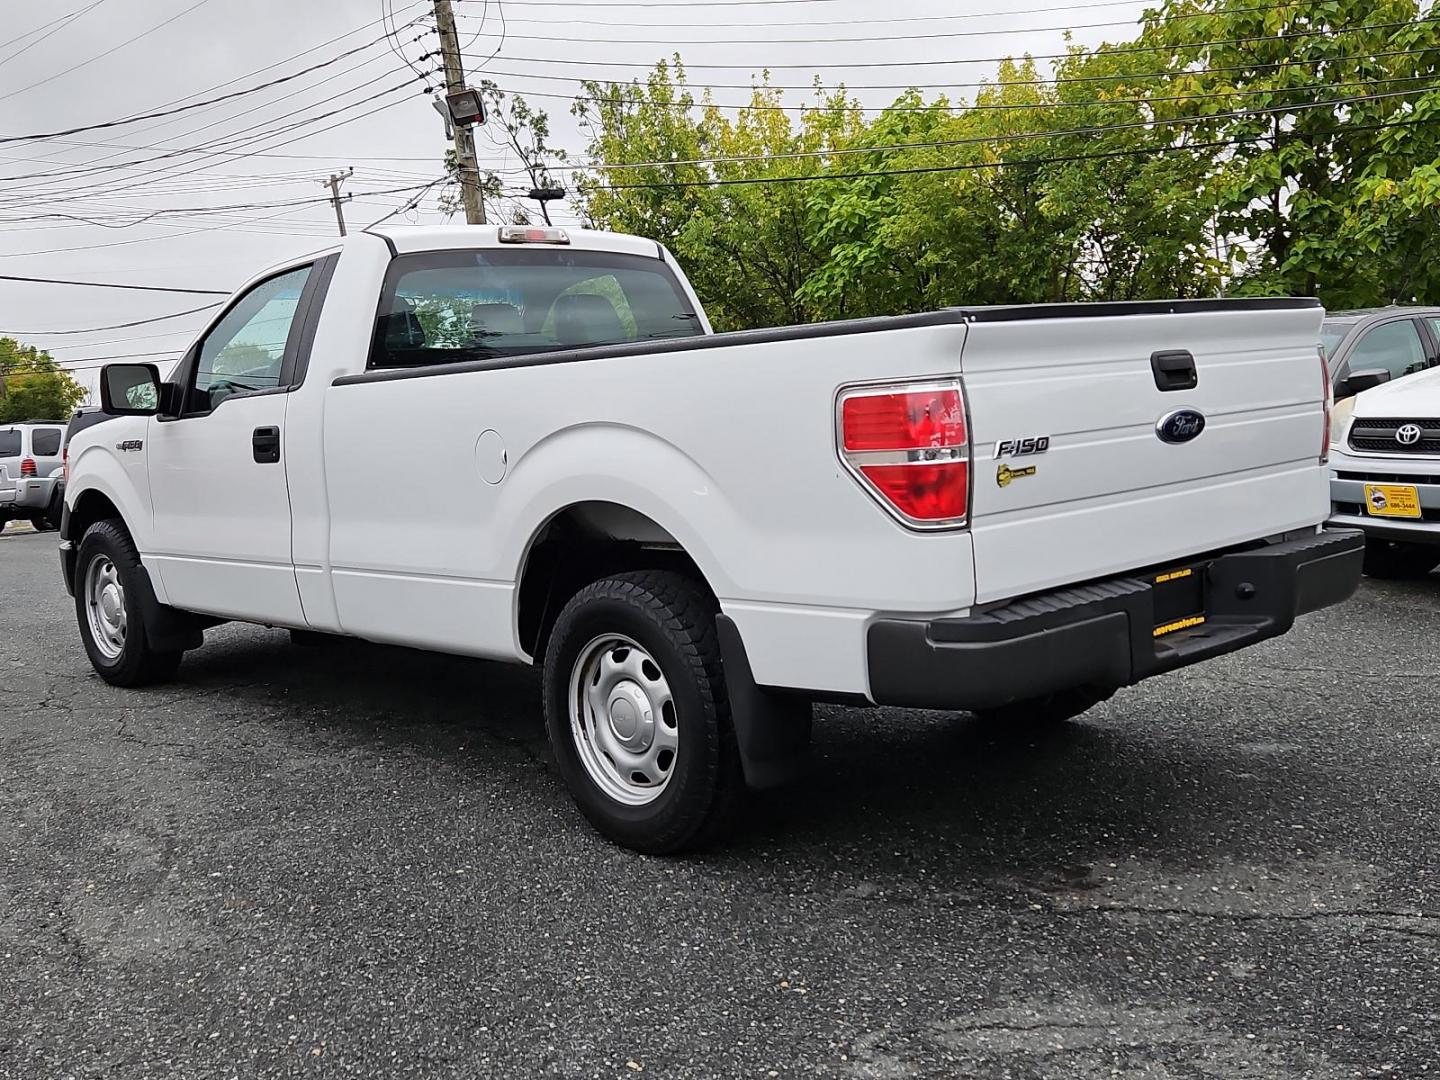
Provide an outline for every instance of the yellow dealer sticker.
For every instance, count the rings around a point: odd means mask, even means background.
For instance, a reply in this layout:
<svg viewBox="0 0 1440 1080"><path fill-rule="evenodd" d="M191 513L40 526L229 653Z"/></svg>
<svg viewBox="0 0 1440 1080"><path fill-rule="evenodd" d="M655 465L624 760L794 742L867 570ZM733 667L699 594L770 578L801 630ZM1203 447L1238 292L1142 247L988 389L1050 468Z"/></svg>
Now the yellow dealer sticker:
<svg viewBox="0 0 1440 1080"><path fill-rule="evenodd" d="M1409 485L1387 484L1366 484L1364 489L1366 510L1369 516L1392 518L1421 519L1422 514L1417 487Z"/></svg>

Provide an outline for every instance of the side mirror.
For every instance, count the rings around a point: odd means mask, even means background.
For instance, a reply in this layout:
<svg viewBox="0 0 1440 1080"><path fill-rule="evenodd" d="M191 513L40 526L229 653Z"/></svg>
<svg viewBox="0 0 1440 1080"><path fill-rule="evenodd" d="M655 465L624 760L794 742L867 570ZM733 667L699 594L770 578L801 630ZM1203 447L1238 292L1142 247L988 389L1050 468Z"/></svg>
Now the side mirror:
<svg viewBox="0 0 1440 1080"><path fill-rule="evenodd" d="M112 416L135 415L152 415L159 411L161 399L161 383L157 367L152 364L109 364L102 369L100 384L101 412Z"/></svg>
<svg viewBox="0 0 1440 1080"><path fill-rule="evenodd" d="M1391 380L1392 376L1390 370L1377 368L1351 372L1342 382L1346 391L1346 396L1352 396L1376 387Z"/></svg>

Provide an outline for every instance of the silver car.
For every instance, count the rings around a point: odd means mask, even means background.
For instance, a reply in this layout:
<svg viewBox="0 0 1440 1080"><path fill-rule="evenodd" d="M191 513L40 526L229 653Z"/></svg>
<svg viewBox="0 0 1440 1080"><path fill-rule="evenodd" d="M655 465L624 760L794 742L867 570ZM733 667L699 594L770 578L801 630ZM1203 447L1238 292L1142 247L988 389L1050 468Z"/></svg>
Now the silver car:
<svg viewBox="0 0 1440 1080"><path fill-rule="evenodd" d="M1328 313L1322 327L1322 343L1328 359L1336 400L1344 399L1380 384L1440 364L1440 307L1390 307Z"/></svg>
<svg viewBox="0 0 1440 1080"><path fill-rule="evenodd" d="M35 528L42 531L58 527L59 511L57 496L61 490L65 422L37 421L0 425L0 467L4 468L5 480L0 486L6 494L0 497L0 527L12 519L29 520Z"/></svg>

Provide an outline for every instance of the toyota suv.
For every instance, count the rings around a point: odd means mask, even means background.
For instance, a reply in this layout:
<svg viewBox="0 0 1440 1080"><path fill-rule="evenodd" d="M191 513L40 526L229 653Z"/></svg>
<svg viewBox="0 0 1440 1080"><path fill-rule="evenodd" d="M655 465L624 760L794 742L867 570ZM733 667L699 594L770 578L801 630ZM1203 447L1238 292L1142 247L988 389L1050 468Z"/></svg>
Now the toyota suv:
<svg viewBox="0 0 1440 1080"><path fill-rule="evenodd" d="M1338 404L1333 414L1331 464L1332 525L1362 529L1366 535L1365 572L1374 576L1396 578L1422 578L1440 565L1440 368L1430 368L1380 385Z"/></svg>

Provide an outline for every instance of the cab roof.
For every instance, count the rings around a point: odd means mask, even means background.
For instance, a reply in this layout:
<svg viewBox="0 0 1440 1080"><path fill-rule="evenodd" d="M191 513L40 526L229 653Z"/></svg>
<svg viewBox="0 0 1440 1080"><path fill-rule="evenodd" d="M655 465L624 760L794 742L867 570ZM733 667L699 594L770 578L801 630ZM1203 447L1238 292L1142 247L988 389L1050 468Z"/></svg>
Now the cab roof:
<svg viewBox="0 0 1440 1080"><path fill-rule="evenodd" d="M484 247L507 248L522 248L530 245L522 243L502 243L499 239L500 225L459 225L455 226L404 226L378 227L365 232L387 239L397 252L404 253ZM639 255L660 258L661 248L655 241L631 235L564 226L560 227L569 239L568 247L579 250L600 251ZM534 225L536 229L550 227Z"/></svg>

